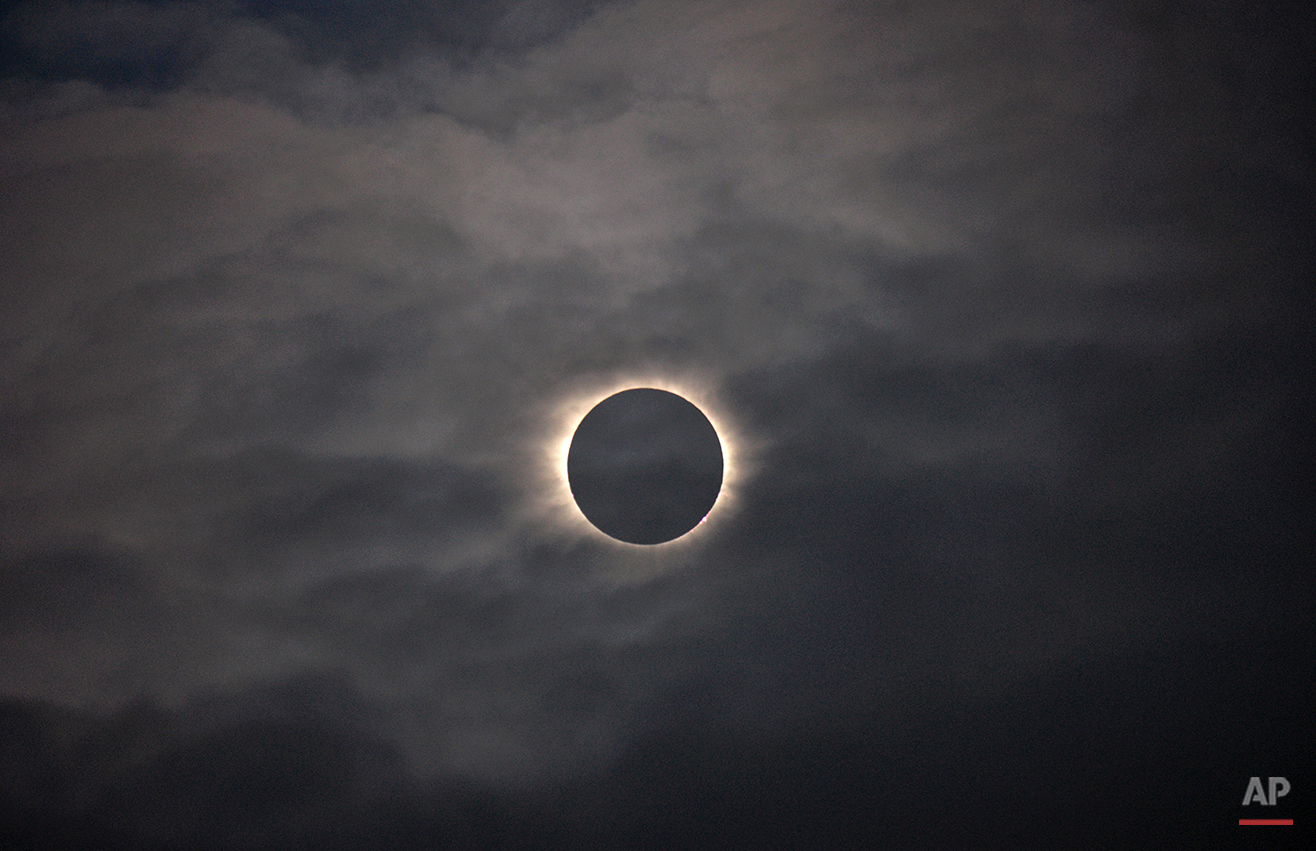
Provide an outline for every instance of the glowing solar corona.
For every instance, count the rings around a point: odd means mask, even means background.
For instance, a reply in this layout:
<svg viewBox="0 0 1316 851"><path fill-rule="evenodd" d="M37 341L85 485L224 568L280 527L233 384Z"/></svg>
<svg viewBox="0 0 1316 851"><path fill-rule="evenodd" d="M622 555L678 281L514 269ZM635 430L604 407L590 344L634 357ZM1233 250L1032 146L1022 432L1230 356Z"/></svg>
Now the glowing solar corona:
<svg viewBox="0 0 1316 851"><path fill-rule="evenodd" d="M745 465L743 441L731 420L704 383L698 380L675 381L669 378L651 375L636 375L595 383L573 393L552 412L554 436L545 459L543 476L549 510L556 526L562 531L621 548L665 551L698 543L716 530L720 521L734 513L738 486L743 482ZM601 402L625 391L638 389L662 390L680 397L698 409L714 430L721 453L722 465L721 486L712 505L688 532L655 546L618 540L595 527L582 511L571 491L568 463L572 442L582 421Z"/></svg>

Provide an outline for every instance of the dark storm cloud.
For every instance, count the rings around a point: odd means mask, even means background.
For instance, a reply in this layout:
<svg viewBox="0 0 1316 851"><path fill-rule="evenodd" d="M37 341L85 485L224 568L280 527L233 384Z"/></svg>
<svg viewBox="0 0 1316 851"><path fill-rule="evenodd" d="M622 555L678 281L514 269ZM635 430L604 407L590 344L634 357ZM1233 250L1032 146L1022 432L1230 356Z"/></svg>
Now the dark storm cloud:
<svg viewBox="0 0 1316 851"><path fill-rule="evenodd" d="M1030 809L1014 774L1033 772L1058 823L1100 829L1102 813L1155 797L1131 824L1236 796L1230 783L1274 768L1303 724L1290 675L1309 661L1311 507L1298 446L1309 427L1311 149L1297 110L1311 27L1270 8L1124 3L529 3L25 3L7 8L1 71L0 532L6 817L35 837L260 847L436 844L676 847L728 842L838 846L843 835L917 845L922 806L963 813L932 832L953 846ZM697 543L643 554L610 546L570 512L552 455L570 412L641 374L703 390L739 470Z"/></svg>

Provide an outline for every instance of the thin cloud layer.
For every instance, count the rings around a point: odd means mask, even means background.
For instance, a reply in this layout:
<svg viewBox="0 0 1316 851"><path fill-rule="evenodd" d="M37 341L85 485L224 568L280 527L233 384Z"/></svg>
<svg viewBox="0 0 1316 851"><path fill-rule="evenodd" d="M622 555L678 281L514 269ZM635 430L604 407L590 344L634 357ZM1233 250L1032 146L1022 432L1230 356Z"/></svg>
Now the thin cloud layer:
<svg viewBox="0 0 1316 851"><path fill-rule="evenodd" d="M6 739L42 741L42 777L89 776L90 789L44 804L24 751L5 752L6 794L38 822L76 811L97 831L129 812L129 834L159 843L187 841L200 823L224 823L215 844L278 844L334 817L383 836L400 824L461 824L451 841L479 845L489 820L508 819L510 835L606 836L582 811L642 792L686 804L687 773L719 789L743 781L759 759L788 775L848 749L908 767L914 742L960 730L946 707L974 707L991 736L1073 694L1209 669L1245 633L1297 660L1311 648L1298 626L1313 590L1298 569L1311 536L1296 445L1309 419L1306 325L1312 164L1284 64L1302 52L1280 13L1215 6L1202 17L1122 3L627 2L525 3L272 4L20 3L5 12L0 88L0 415L0 549ZM572 417L633 376L693 390L735 455L726 510L671 549L618 548L566 513L556 458ZM1284 742L1290 698L1276 686L1273 719ZM1225 697L1206 689L1178 697L1190 709ZM191 790L192 804L158 800L174 784ZM693 767L659 770L667 747ZM650 835L627 814L615 835ZM830 799L812 786L799 817ZM1098 724L1130 730L1118 712Z"/></svg>

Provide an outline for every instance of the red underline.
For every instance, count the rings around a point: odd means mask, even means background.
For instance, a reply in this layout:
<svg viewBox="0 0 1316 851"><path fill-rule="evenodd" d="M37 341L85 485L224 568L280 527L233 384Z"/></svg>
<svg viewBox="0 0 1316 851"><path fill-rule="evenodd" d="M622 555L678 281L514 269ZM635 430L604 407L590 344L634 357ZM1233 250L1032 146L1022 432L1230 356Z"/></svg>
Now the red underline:
<svg viewBox="0 0 1316 851"><path fill-rule="evenodd" d="M1293 819L1239 819L1239 825L1293 825Z"/></svg>

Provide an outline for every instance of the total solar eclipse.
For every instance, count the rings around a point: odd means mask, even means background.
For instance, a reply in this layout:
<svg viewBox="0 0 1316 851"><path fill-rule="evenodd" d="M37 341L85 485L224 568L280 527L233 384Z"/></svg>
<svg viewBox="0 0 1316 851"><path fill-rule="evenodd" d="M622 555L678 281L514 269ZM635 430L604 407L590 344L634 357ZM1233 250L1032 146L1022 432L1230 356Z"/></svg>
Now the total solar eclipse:
<svg viewBox="0 0 1316 851"><path fill-rule="evenodd" d="M717 431L699 408L677 394L653 388L637 388L619 392L598 403L580 422L573 436L567 458L568 480L573 499L590 524L614 539L635 544L661 544L685 535L705 518L717 500L722 485L724 459Z"/></svg>

